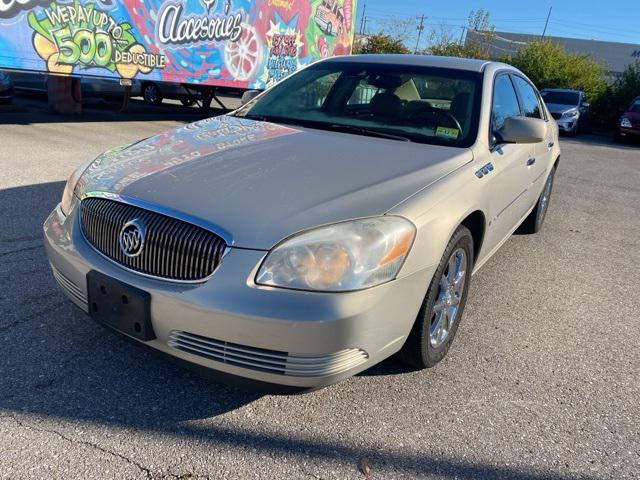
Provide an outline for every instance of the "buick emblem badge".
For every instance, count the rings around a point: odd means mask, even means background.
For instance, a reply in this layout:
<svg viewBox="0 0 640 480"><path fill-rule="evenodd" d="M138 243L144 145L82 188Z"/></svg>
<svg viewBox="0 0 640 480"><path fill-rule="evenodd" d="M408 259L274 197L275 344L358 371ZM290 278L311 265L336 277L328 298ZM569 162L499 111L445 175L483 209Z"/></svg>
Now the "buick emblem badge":
<svg viewBox="0 0 640 480"><path fill-rule="evenodd" d="M145 237L145 227L143 222L137 218L126 223L121 230L119 236L119 246L123 253L128 257L137 257L142 253Z"/></svg>

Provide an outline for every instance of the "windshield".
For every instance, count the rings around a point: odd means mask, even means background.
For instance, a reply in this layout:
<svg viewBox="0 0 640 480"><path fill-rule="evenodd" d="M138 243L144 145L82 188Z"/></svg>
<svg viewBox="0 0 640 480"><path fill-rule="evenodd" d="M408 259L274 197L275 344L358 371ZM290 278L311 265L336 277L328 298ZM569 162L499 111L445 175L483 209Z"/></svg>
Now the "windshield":
<svg viewBox="0 0 640 480"><path fill-rule="evenodd" d="M548 91L542 91L541 94L546 104L553 104L566 105L577 106L579 102L579 94L576 92L570 92Z"/></svg>
<svg viewBox="0 0 640 480"><path fill-rule="evenodd" d="M640 99L636 99L630 106L628 111L631 112L640 112Z"/></svg>
<svg viewBox="0 0 640 480"><path fill-rule="evenodd" d="M311 128L339 131L359 135L377 136L397 140L467 147L473 144L477 135L481 86L481 77L479 73L456 70L394 65L375 65L364 63L331 61L319 63L303 70L274 86L259 98L249 103L237 111L235 115L260 120L301 125Z"/></svg>

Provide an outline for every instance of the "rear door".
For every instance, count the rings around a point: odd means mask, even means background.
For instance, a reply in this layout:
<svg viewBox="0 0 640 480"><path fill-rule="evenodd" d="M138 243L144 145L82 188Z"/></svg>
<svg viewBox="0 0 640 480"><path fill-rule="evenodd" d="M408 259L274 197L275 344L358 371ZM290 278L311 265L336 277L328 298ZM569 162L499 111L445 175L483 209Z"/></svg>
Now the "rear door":
<svg viewBox="0 0 640 480"><path fill-rule="evenodd" d="M501 144L498 135L494 133L491 142L493 146L490 153L490 164L492 169L487 173L480 171L476 173L486 184L485 190L490 200L490 222L485 241L489 252L498 245L515 227L525 214L528 206L526 194L530 181L527 172L527 162L533 154L533 146L525 144ZM507 72L496 75L494 83L491 117L491 131L498 132L508 117L522 116L519 100L510 76Z"/></svg>
<svg viewBox="0 0 640 480"><path fill-rule="evenodd" d="M512 75L513 80L516 87L520 102L523 115L527 117L545 120L547 123L546 135L543 141L533 145L533 155L524 173L529 177L529 183L527 197L530 208L535 204L542 190L545 178L545 174L552 162L552 149L554 145L553 134L553 129L549 127L547 118L538 93L534 86L526 79L518 75Z"/></svg>

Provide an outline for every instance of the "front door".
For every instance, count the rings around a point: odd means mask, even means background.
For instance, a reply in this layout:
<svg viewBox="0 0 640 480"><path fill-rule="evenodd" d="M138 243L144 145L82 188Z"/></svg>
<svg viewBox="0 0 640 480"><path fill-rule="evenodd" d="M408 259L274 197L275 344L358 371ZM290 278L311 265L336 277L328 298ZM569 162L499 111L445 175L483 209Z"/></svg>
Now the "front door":
<svg viewBox="0 0 640 480"><path fill-rule="evenodd" d="M496 135L491 154L491 165L494 169L480 179L486 182L485 190L489 199L488 226L485 240L488 253L492 251L505 237L511 233L528 209L527 192L530 185L529 167L534 154L534 146L529 144L500 144L500 139ZM501 74L495 79L491 119L491 132L498 132L507 118L522 115L520 105L511 79L508 74Z"/></svg>

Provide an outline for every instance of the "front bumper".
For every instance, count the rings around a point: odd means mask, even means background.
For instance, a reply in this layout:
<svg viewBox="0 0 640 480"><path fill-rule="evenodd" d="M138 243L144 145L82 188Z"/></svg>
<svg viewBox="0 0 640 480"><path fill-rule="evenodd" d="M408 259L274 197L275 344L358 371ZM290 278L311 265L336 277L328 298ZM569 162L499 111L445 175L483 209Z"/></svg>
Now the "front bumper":
<svg viewBox="0 0 640 480"><path fill-rule="evenodd" d="M561 131L569 133L575 131L579 121L579 117L570 118L566 118L562 117L556 121L560 130Z"/></svg>
<svg viewBox="0 0 640 480"><path fill-rule="evenodd" d="M618 135L623 138L640 138L640 127L630 127L632 128L619 127L619 130Z"/></svg>
<svg viewBox="0 0 640 480"><path fill-rule="evenodd" d="M126 270L102 256L87 243L80 229L77 204L66 218L58 206L44 223L45 246L56 279L69 298L88 312L86 276L89 271L94 270L148 292L151 297L151 321L156 338L144 344L180 359L204 367L258 382L304 388L316 388L335 383L362 371L395 353L401 348L412 327L435 267L426 269L383 285L362 291L336 294L304 292L258 286L252 280L266 252L257 250L231 249L214 275L202 284L182 284L145 277Z"/></svg>

